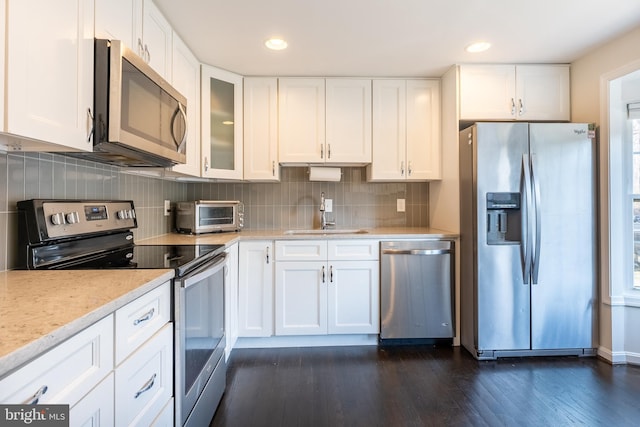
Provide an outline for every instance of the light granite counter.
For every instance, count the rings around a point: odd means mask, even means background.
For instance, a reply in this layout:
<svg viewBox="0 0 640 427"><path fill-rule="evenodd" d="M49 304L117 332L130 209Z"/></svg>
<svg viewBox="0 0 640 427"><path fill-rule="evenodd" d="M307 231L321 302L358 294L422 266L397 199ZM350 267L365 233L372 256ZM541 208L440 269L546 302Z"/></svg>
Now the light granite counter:
<svg viewBox="0 0 640 427"><path fill-rule="evenodd" d="M0 377L58 344L147 292L173 278L174 273L172 269L140 270L11 271L0 272Z"/></svg>
<svg viewBox="0 0 640 427"><path fill-rule="evenodd" d="M457 239L458 234L447 231L424 227L379 227L366 229L366 233L341 233L333 234L330 229L327 234L319 234L314 230L314 234L287 234L288 230L244 230L240 232L212 233L193 235L172 233L138 241L136 243L142 245L169 244L179 245L188 244L223 244L228 246L242 240L285 240L318 239L368 239L387 240L410 239Z"/></svg>

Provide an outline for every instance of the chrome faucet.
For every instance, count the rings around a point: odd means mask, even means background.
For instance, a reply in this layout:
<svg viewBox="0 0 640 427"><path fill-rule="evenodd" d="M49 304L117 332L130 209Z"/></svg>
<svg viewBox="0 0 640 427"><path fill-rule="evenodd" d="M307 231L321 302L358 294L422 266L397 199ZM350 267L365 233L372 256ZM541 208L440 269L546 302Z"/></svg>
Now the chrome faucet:
<svg viewBox="0 0 640 427"><path fill-rule="evenodd" d="M326 212L325 201L325 193L321 192L320 210L321 214L321 229L323 230L330 226L335 226L335 221L328 221L327 222L325 210Z"/></svg>

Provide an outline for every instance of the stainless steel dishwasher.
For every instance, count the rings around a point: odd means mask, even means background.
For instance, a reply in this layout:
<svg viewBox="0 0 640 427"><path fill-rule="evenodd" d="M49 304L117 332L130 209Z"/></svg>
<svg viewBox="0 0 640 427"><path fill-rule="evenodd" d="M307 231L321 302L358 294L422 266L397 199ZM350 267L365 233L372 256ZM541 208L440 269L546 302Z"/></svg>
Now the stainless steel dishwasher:
<svg viewBox="0 0 640 427"><path fill-rule="evenodd" d="M381 241L381 340L453 338L454 334L454 267L454 242L445 240L413 241Z"/></svg>

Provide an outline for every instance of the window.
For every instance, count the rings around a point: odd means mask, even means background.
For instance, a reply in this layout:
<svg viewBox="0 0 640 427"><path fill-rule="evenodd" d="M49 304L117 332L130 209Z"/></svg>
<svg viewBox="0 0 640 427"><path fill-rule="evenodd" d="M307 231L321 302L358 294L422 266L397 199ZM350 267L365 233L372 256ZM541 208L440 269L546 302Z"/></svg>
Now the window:
<svg viewBox="0 0 640 427"><path fill-rule="evenodd" d="M640 289L640 103L632 103L627 106L629 120L628 135L632 152L632 181L630 190L631 194L632 212L633 252L633 286Z"/></svg>

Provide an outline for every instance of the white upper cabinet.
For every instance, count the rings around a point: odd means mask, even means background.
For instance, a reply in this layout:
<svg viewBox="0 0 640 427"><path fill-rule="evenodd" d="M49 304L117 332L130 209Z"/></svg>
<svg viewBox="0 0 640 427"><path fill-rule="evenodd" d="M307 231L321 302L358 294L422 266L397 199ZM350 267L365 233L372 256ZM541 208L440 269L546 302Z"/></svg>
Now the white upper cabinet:
<svg viewBox="0 0 640 427"><path fill-rule="evenodd" d="M120 40L128 47L133 50L141 56L140 46L142 46L143 4L143 0L95 0L95 32L96 38L115 40Z"/></svg>
<svg viewBox="0 0 640 427"><path fill-rule="evenodd" d="M244 78L244 179L252 181L280 181L280 169L278 155L278 84L277 78L257 78Z"/></svg>
<svg viewBox="0 0 640 427"><path fill-rule="evenodd" d="M143 48L144 52L139 53L152 68L170 82L173 46L172 43L173 30L170 24L151 0L144 0L143 17L143 39L139 46Z"/></svg>
<svg viewBox="0 0 640 427"><path fill-rule="evenodd" d="M201 126L202 162L201 177L235 180L243 180L243 80L242 76L207 65L201 65Z"/></svg>
<svg viewBox="0 0 640 427"><path fill-rule="evenodd" d="M7 5L5 83L5 116L4 131L11 134L55 144L49 148L50 152L63 150L84 151L93 150L90 135L92 125L91 114L93 96L94 0L63 0L54 2L46 0L8 0Z"/></svg>
<svg viewBox="0 0 640 427"><path fill-rule="evenodd" d="M461 65L460 70L460 120L551 120L566 121L570 120L570 71L568 65Z"/></svg>
<svg viewBox="0 0 640 427"><path fill-rule="evenodd" d="M157 72L169 82L171 76L172 38L173 34L171 26L159 10L151 0L95 0L96 6L96 37L103 38L121 40L132 50L149 64Z"/></svg>
<svg viewBox="0 0 640 427"><path fill-rule="evenodd" d="M184 42L175 33L173 37L172 70L171 82L173 86L183 95L187 98L187 131L186 154L186 163L174 166L171 170L178 173L193 176L200 176L201 154L199 125L200 127L200 65L198 60Z"/></svg>
<svg viewBox="0 0 640 427"><path fill-rule="evenodd" d="M363 164L371 162L371 80L366 79L279 78L279 159L281 163L300 164L314 163Z"/></svg>
<svg viewBox="0 0 640 427"><path fill-rule="evenodd" d="M401 181L405 180L420 181L440 179L441 175L440 106L440 84L438 80L405 80L382 79L373 81L373 134L372 138L373 152L373 160L367 169L368 181Z"/></svg>

